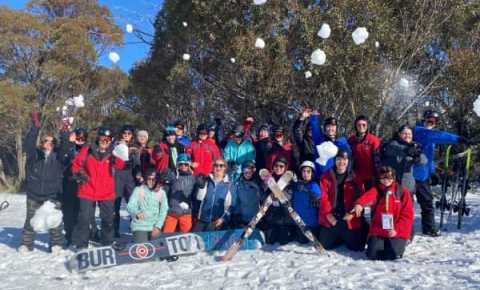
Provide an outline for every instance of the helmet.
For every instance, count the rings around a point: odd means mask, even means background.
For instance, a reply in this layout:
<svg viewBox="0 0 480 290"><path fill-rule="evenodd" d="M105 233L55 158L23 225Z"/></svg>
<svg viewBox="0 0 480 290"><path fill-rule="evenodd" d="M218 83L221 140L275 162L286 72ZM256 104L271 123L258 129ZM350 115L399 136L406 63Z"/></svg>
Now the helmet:
<svg viewBox="0 0 480 290"><path fill-rule="evenodd" d="M348 159L350 158L350 152L346 150L343 148L339 148L337 154L335 158L339 158Z"/></svg>
<svg viewBox="0 0 480 290"><path fill-rule="evenodd" d="M438 120L440 116L439 116L438 112L431 110L426 110L423 115L424 120L431 118L434 118Z"/></svg>
<svg viewBox="0 0 480 290"><path fill-rule="evenodd" d="M98 128L97 129L97 135L98 137L103 136L113 137L112 136L112 130L111 132L110 128L106 127L100 127Z"/></svg>
<svg viewBox="0 0 480 290"><path fill-rule="evenodd" d="M167 126L165 129L164 134L165 136L174 135L176 134L175 131L176 128L172 126Z"/></svg>
<svg viewBox="0 0 480 290"><path fill-rule="evenodd" d="M81 128L75 128L74 133L77 135L81 135L88 136L88 132L87 129L83 128L79 127Z"/></svg>
<svg viewBox="0 0 480 290"><path fill-rule="evenodd" d="M315 170L315 166L313 162L308 160L304 161L300 166L300 170L301 169L305 167L309 167L313 170Z"/></svg>
<svg viewBox="0 0 480 290"><path fill-rule="evenodd" d="M182 153L178 155L177 160L177 164L181 164L181 163L185 164L189 164L189 165L191 164L191 160L190 155L189 155L185 153Z"/></svg>
<svg viewBox="0 0 480 290"><path fill-rule="evenodd" d="M256 168L255 162L252 160L247 160L249 161L245 161L242 165L242 169L249 168Z"/></svg>
<svg viewBox="0 0 480 290"><path fill-rule="evenodd" d="M283 156L279 156L275 158L273 164L280 163L282 163L286 165L287 167L288 165L288 160Z"/></svg>

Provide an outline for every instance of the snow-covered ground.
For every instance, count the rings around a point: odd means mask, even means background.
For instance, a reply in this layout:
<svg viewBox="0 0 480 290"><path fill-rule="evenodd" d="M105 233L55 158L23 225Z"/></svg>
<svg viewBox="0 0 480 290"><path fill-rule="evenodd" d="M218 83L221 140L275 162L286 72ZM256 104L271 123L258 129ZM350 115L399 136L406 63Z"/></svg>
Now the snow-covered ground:
<svg viewBox="0 0 480 290"><path fill-rule="evenodd" d="M0 212L0 277L1 289L129 289L325 289L480 289L480 191L468 196L467 201L472 208L471 216L465 218L465 226L461 231L457 231L452 219L448 230L439 238L429 238L417 234L413 243L408 247L404 258L395 262L374 262L365 260L363 253L352 253L343 248L322 256L314 254L311 248L294 244L281 247L269 247L261 250L240 252L231 262L225 263L216 261L216 256L203 253L195 256L181 258L176 262L159 262L121 266L82 274L71 274L65 268L63 263L68 251L59 256L53 256L46 252L47 235L38 235L35 251L22 257L16 252L25 215L25 199L24 195L0 194L0 201L7 200L11 203L7 210ZM416 228L420 227L417 207Z"/></svg>

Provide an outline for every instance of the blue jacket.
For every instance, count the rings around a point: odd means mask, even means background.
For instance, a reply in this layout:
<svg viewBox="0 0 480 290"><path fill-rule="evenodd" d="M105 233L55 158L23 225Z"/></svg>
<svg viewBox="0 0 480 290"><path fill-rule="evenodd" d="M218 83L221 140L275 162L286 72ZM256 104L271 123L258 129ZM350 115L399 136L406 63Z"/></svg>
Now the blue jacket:
<svg viewBox="0 0 480 290"><path fill-rule="evenodd" d="M180 143L185 147L187 147L191 142L189 138L187 136L183 135L184 136L177 136L176 140L178 140L176 141Z"/></svg>
<svg viewBox="0 0 480 290"><path fill-rule="evenodd" d="M229 168L229 173L232 181L236 182L241 175L241 166L244 162L249 161L255 161L255 148L249 140L244 140L238 145L234 140L230 140L227 144L223 151L223 158L228 162L233 162L236 167L234 168Z"/></svg>
<svg viewBox="0 0 480 290"><path fill-rule="evenodd" d="M222 217L226 222L229 220L231 213L235 207L236 198L232 193L232 184L229 179L227 174L224 179L216 184L213 180L213 176L210 175L204 188L200 188L197 194L197 198L201 203L198 218L201 222L210 223Z"/></svg>
<svg viewBox="0 0 480 290"><path fill-rule="evenodd" d="M259 209L260 200L263 195L263 190L261 186L254 180L246 180L242 176L235 184L233 188L232 194L236 197L234 214L239 216L242 222L248 222L255 216Z"/></svg>
<svg viewBox="0 0 480 290"><path fill-rule="evenodd" d="M314 142L315 152L315 161L319 156L316 147L322 143L327 141L331 141L321 130L319 116L317 115L312 115L309 119L310 124L312 132L312 137ZM323 173L333 168L334 164L334 156L327 161L326 165L321 165L317 162L315 162L316 170L315 168L316 178L320 177ZM346 138L342 137L337 139L333 142L338 148L342 148L346 150L351 153L351 148Z"/></svg>
<svg viewBox="0 0 480 290"><path fill-rule="evenodd" d="M312 207L310 200L314 198L320 199L321 195L321 190L318 184L314 181L307 182L303 181L299 181L293 185L293 193L292 198L293 206L300 216L303 219L307 226L314 227L318 226L318 221L319 209L316 207Z"/></svg>
<svg viewBox="0 0 480 290"><path fill-rule="evenodd" d="M426 164L422 165L415 165L413 169L413 173L415 180L421 181L425 181L429 178L430 174L435 172L435 162L434 158L435 146L437 144L458 144L460 140L460 136L443 131L438 130L428 129L422 126L415 126L413 132L413 137L414 141L419 143L422 145L423 151L426 156L428 160Z"/></svg>

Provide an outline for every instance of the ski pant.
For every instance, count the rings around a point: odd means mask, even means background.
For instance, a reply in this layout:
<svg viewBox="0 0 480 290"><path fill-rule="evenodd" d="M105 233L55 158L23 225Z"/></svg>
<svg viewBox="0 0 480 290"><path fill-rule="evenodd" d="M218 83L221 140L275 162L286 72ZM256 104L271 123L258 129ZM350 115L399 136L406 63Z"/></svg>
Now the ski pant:
<svg viewBox="0 0 480 290"><path fill-rule="evenodd" d="M150 239L151 241L151 231L133 231L133 237L134 243L144 243L149 241Z"/></svg>
<svg viewBox="0 0 480 290"><path fill-rule="evenodd" d="M65 234L65 238L68 244L72 244L72 234L75 226L77 222L79 209L79 199L77 195L78 185L75 181L70 180L70 176L64 179L63 185L62 208L63 219Z"/></svg>
<svg viewBox="0 0 480 290"><path fill-rule="evenodd" d="M307 237L303 234L299 227L296 227L295 238L296 241L301 244L306 244L310 242ZM320 230L320 226L307 226L307 229L310 230L315 237L319 237L318 236Z"/></svg>
<svg viewBox="0 0 480 290"><path fill-rule="evenodd" d="M365 247L367 232L363 229L357 229L353 230L349 229L346 222L342 220L338 220L335 226L329 228L325 227L321 227L319 233L319 241L323 246L327 250L333 249L340 246L344 244L349 250L356 251L363 251Z"/></svg>
<svg viewBox="0 0 480 290"><path fill-rule="evenodd" d="M428 232L434 229L434 213L433 198L433 194L428 180L424 181L420 181L416 180L416 194L417 200L421 208L421 212L422 230L424 232Z"/></svg>
<svg viewBox="0 0 480 290"><path fill-rule="evenodd" d="M114 200L97 201L93 201L81 198L80 199L80 208L78 217L78 221L73 234L73 241L77 248L87 248L90 235L90 223L95 214L96 203L98 203L100 209L101 227L101 231L100 240L103 245L112 245L114 234L113 222L114 216Z"/></svg>
<svg viewBox="0 0 480 290"><path fill-rule="evenodd" d="M26 212L26 218L22 233L21 244L24 245L31 250L33 250L33 248L35 233L32 226L31 226L30 222L34 215L37 209L41 207L44 202L38 201L32 199L27 197ZM49 247L56 246L63 246L64 241L64 237L62 231L62 225L57 227L49 230Z"/></svg>
<svg viewBox="0 0 480 290"><path fill-rule="evenodd" d="M192 227L192 216L191 214L187 214L179 215L171 213L167 215L164 225L163 230L164 233L170 233L177 232L177 227L179 232L186 233L191 231Z"/></svg>
<svg viewBox="0 0 480 290"><path fill-rule="evenodd" d="M115 208L114 227L115 235L118 236L120 231L120 211L122 200L122 196L125 200L127 204L130 197L135 187L135 181L133 177L133 174L131 169L128 170L121 170L115 172L115 189L117 197L115 201Z"/></svg>
<svg viewBox="0 0 480 290"><path fill-rule="evenodd" d="M407 240L398 238L387 238L372 236L368 240L368 245L366 254L368 259L375 260L394 260L402 257L405 250L407 244Z"/></svg>

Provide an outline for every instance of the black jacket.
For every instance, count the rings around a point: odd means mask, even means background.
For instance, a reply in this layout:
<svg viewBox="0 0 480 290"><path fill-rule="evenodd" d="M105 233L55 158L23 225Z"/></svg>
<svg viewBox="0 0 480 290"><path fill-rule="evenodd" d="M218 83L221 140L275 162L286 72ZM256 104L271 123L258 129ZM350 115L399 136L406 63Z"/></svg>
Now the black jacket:
<svg viewBox="0 0 480 290"><path fill-rule="evenodd" d="M308 133L307 129L309 128L308 123L308 119L303 120L297 119L294 124L293 129L293 134L296 145L299 151L300 157L299 163L300 163L306 160L313 161L315 160L315 145L312 136Z"/></svg>

